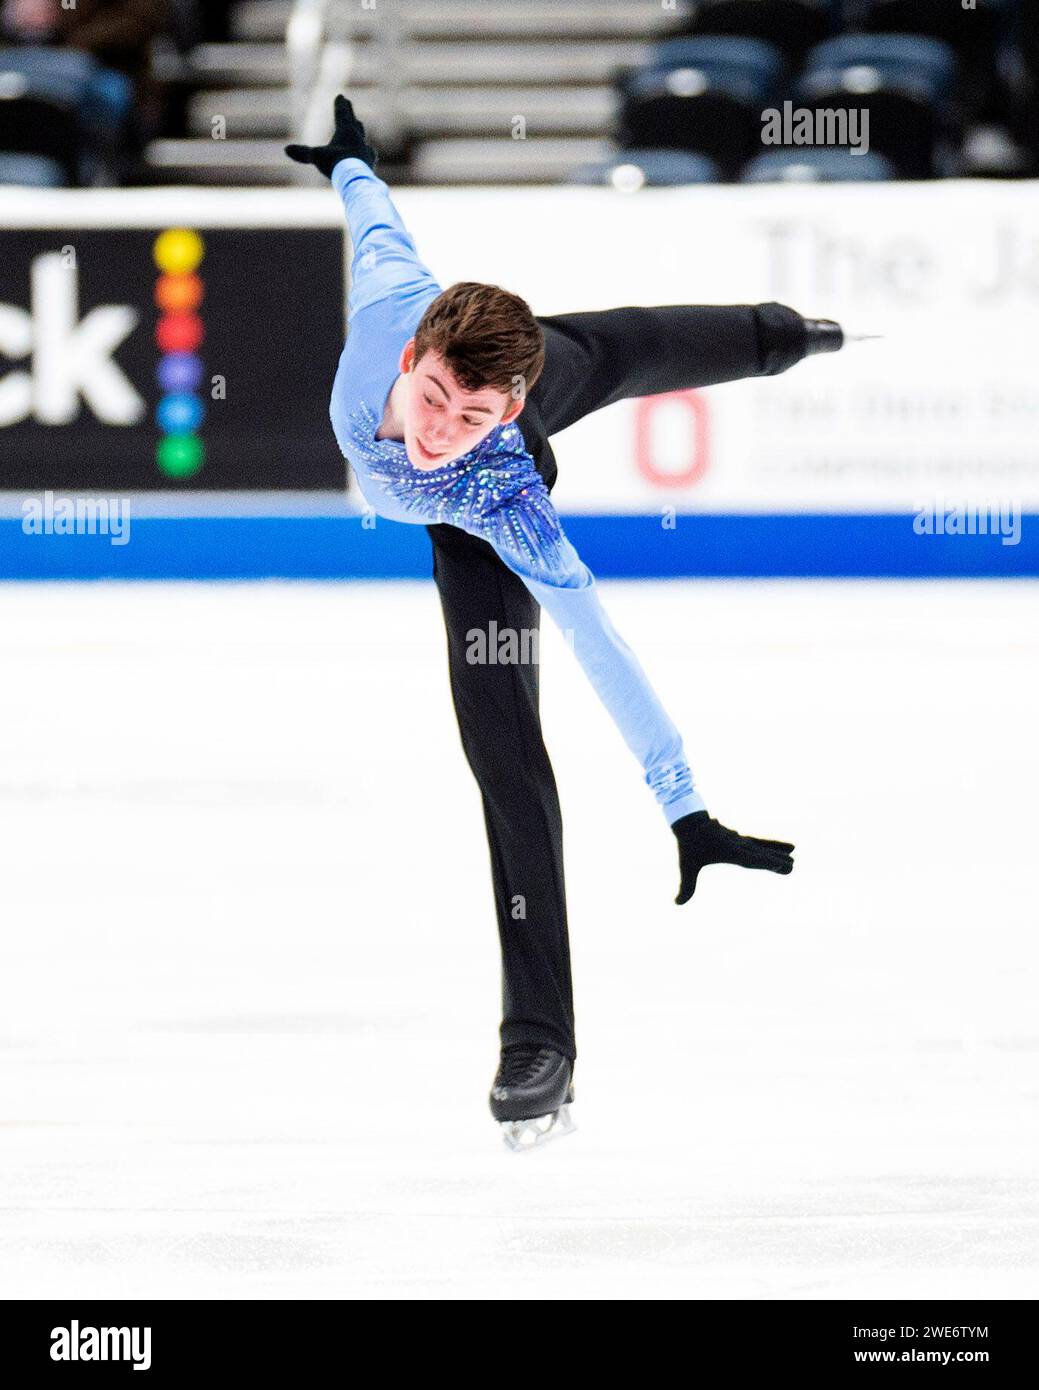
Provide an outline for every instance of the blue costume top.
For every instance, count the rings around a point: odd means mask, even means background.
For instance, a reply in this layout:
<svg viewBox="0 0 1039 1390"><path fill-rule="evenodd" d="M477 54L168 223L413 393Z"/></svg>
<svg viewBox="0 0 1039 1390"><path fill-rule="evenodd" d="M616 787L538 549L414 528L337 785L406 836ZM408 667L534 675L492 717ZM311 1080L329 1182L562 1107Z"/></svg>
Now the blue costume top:
<svg viewBox="0 0 1039 1390"><path fill-rule="evenodd" d="M431 471L413 467L402 442L375 438L391 390L399 375L400 353L441 288L419 257L384 184L362 160L350 157L337 162L331 180L345 207L353 247L348 333L332 391L330 413L335 435L369 505L383 518L413 524L447 523L486 540L571 640L575 654L636 758L669 823L704 807L684 756L682 741L629 647L615 630L598 597L594 579L563 532L558 515L515 422L494 427L471 452Z"/></svg>

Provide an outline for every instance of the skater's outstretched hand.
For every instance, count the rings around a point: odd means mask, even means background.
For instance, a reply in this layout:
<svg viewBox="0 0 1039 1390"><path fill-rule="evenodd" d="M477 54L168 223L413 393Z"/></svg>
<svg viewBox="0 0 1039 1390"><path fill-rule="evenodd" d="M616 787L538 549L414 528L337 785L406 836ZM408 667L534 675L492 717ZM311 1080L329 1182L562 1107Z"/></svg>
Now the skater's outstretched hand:
<svg viewBox="0 0 1039 1390"><path fill-rule="evenodd" d="M334 168L340 160L349 157L361 158L374 172L378 154L366 137L364 126L355 116L351 101L341 94L335 98L334 108L335 126L334 133L329 143L323 146L307 146L294 143L285 147L285 153L296 162L312 164L330 179Z"/></svg>
<svg viewBox="0 0 1039 1390"><path fill-rule="evenodd" d="M700 870L711 863L727 863L746 868L767 870L781 874L789 874L794 866L791 855L794 845L787 842L744 836L722 825L705 811L699 811L680 818L671 827L678 841L681 878L679 893L675 900L676 904L684 904L694 895Z"/></svg>

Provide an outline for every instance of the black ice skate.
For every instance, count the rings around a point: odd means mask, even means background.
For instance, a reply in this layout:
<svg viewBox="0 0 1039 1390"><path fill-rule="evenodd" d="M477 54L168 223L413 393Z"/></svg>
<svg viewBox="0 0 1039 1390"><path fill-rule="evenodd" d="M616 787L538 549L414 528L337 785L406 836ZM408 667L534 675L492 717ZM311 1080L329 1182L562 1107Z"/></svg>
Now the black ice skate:
<svg viewBox="0 0 1039 1390"><path fill-rule="evenodd" d="M574 1130L568 1107L573 1101L572 1066L568 1059L552 1049L535 1045L512 1045L503 1049L500 1063L490 1095L490 1107L493 1116L501 1125L506 1146L513 1151L530 1149L552 1138L561 1137Z"/></svg>

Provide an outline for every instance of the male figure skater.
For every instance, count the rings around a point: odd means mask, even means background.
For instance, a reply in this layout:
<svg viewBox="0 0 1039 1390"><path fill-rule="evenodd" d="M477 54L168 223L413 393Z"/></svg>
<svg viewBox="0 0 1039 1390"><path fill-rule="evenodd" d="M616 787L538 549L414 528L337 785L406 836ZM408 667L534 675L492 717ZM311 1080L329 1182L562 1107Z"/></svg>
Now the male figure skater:
<svg viewBox="0 0 1039 1390"><path fill-rule="evenodd" d="M727 863L784 874L792 871L791 843L739 835L710 817L693 782L680 739L632 652L609 622L591 575L564 534L548 494L557 474L548 436L614 401L783 371L809 353L839 349L842 329L828 321L809 321L783 305L634 307L535 319L525 301L496 286L464 282L443 290L423 263L382 182L374 173L377 156L345 96L335 101L335 132L328 146L287 146L290 158L313 164L332 181L345 206L353 247L348 334L333 389L330 414L338 440L370 505L388 519L427 525L447 632L450 680L464 751L482 793L503 961L502 1057L491 1094L491 1108L514 1148L568 1125L576 1052L558 795L539 721L537 663L471 661L473 632L538 632L540 603L571 638L578 659L636 757L678 842L681 883L676 903L687 903L706 864Z"/></svg>

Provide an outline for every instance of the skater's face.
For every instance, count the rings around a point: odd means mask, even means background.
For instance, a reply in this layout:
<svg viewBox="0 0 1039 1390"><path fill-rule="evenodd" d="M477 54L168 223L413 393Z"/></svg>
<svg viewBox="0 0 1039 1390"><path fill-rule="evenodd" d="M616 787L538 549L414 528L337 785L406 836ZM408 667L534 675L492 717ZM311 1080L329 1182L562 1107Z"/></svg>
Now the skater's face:
<svg viewBox="0 0 1039 1390"><path fill-rule="evenodd" d="M401 370L409 376L404 409L404 440L408 457L414 467L425 470L441 467L469 452L498 424L511 422L522 410L524 401L492 387L470 392L462 389L438 352L429 348L418 362L414 361L414 339L405 346L401 360Z"/></svg>

